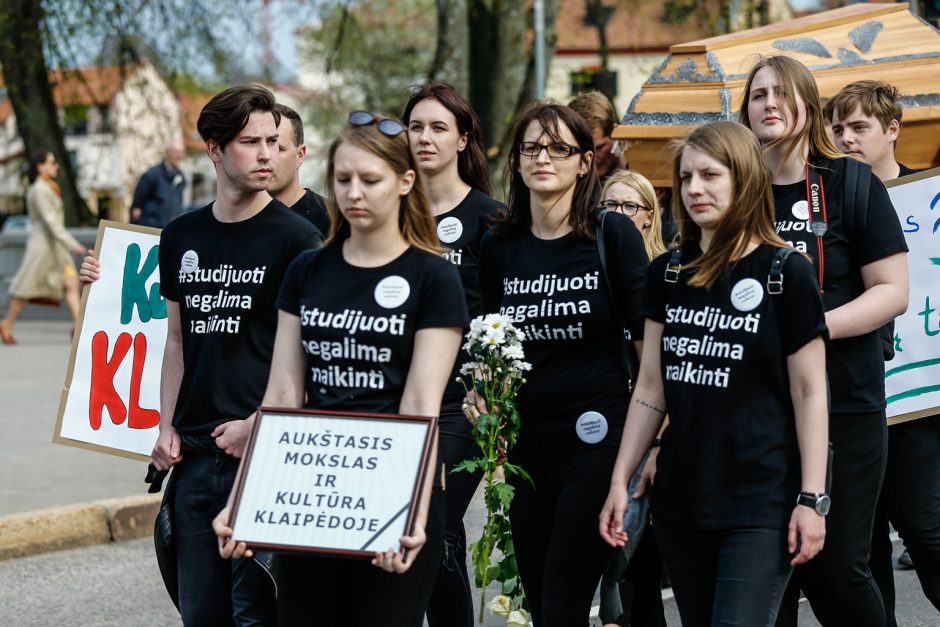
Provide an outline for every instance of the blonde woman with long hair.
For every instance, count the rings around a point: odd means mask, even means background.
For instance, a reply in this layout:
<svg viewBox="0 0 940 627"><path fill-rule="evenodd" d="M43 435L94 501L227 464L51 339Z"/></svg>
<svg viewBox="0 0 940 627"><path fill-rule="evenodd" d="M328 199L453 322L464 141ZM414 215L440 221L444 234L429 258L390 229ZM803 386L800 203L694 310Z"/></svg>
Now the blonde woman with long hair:
<svg viewBox="0 0 940 627"><path fill-rule="evenodd" d="M601 204L605 209L619 212L629 217L641 233L647 254L651 260L666 251L662 235L662 216L655 190L649 180L639 173L629 170L618 170L609 177L603 187Z"/></svg>

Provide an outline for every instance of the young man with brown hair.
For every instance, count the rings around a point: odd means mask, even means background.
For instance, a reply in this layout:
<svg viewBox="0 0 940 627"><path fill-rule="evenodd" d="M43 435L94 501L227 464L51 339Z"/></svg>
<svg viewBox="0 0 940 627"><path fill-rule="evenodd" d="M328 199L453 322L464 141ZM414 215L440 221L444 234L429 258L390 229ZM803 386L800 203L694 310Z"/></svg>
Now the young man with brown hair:
<svg viewBox="0 0 940 627"><path fill-rule="evenodd" d="M591 128L594 141L594 163L601 180L605 179L616 169L625 167L625 162L621 154L613 152L614 143L611 134L618 121L612 103L602 92L590 91L578 95L567 104L572 109L586 121Z"/></svg>

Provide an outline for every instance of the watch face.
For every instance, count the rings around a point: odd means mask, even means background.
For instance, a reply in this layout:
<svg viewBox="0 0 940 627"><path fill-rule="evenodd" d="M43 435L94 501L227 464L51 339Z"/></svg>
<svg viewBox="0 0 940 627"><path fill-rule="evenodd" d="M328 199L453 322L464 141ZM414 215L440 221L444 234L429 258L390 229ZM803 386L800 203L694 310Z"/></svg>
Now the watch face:
<svg viewBox="0 0 940 627"><path fill-rule="evenodd" d="M816 500L815 510L822 516L826 516L829 512L831 504L831 498L827 495L822 495Z"/></svg>

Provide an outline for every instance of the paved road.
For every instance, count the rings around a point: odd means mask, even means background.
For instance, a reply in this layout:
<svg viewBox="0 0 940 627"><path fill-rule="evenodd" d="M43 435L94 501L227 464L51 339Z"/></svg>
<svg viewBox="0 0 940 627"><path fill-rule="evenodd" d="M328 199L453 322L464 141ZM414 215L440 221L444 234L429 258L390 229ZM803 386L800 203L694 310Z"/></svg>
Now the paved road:
<svg viewBox="0 0 940 627"><path fill-rule="evenodd" d="M143 494L144 463L50 443L67 364L69 323L58 321L22 320L15 328L20 344L14 347L0 346L0 426L4 444L0 450L0 516L66 504ZM54 626L152 626L179 625L179 619L161 584L150 541L145 539L0 562L0 624ZM925 600L913 572L895 572L898 589L898 617L901 627L940 626L940 616ZM479 535L482 507L478 497L467 514L468 534L471 540ZM673 601L667 599L667 618L671 627L679 624ZM804 606L799 624L804 627L818 625ZM486 627L502 627L504 620L488 615Z"/></svg>

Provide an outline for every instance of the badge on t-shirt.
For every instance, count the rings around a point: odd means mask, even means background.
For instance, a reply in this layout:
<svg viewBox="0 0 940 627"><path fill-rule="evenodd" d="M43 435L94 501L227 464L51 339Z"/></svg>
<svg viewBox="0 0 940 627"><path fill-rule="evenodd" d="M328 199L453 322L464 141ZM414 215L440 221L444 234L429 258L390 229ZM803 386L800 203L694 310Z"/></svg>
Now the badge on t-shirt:
<svg viewBox="0 0 940 627"><path fill-rule="evenodd" d="M594 444L602 441L608 432L608 424L606 418L598 412L594 411L588 411L581 415L576 422L576 431L579 438L586 443L590 444Z"/></svg>
<svg viewBox="0 0 940 627"><path fill-rule="evenodd" d="M183 254L180 267L181 271L188 274L193 272L198 268L199 258L195 250L190 249Z"/></svg>
<svg viewBox="0 0 940 627"><path fill-rule="evenodd" d="M377 285L374 292L374 297L377 304L386 309L393 309L401 306L406 302L410 294L410 286L408 282L404 277L397 275L394 275L383 278Z"/></svg>
<svg viewBox="0 0 940 627"><path fill-rule="evenodd" d="M804 221L809 219L809 212L807 200L798 200L792 205L791 212L794 217L799 220Z"/></svg>
<svg viewBox="0 0 940 627"><path fill-rule="evenodd" d="M731 303L738 311L747 312L754 310L761 302L764 295L764 291L762 285L756 280L752 278L747 278L739 281L734 285L731 291Z"/></svg>
<svg viewBox="0 0 940 627"><path fill-rule="evenodd" d="M460 220L455 217L448 217L441 220L437 227L437 234L441 242L449 244L458 240L461 236L463 232L463 226Z"/></svg>

